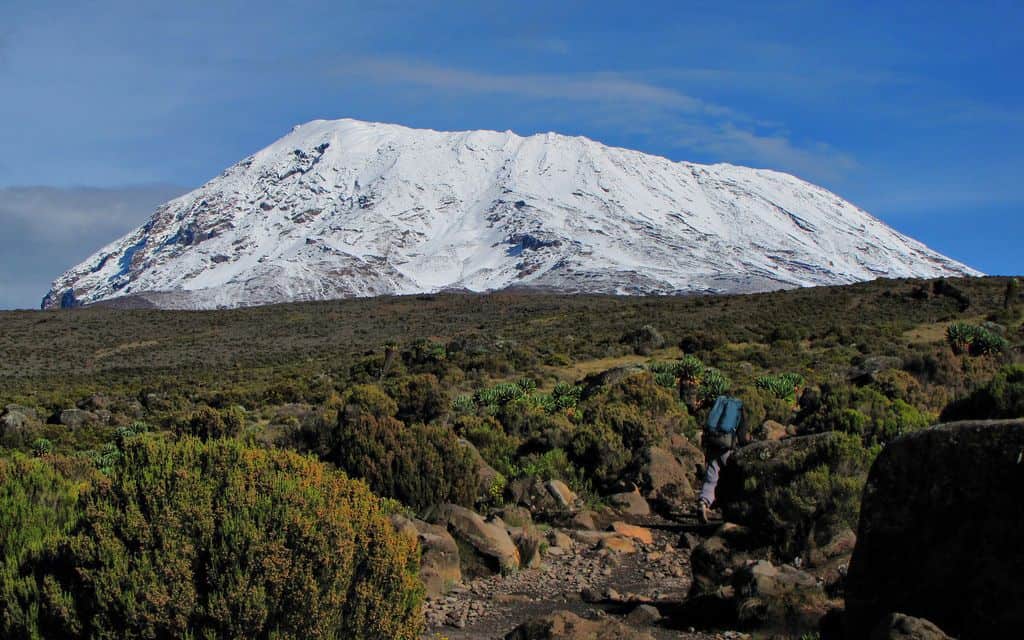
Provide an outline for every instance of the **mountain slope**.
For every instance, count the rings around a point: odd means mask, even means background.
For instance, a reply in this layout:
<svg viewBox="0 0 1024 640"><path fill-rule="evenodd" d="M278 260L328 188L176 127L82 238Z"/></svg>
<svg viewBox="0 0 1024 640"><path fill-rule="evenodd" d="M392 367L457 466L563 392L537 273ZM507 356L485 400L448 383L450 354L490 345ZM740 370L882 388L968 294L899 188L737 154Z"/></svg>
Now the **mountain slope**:
<svg viewBox="0 0 1024 640"><path fill-rule="evenodd" d="M929 277L978 273L895 231L836 195L787 174L733 166L686 163L603 145L585 138L546 134L522 137L509 132L441 132L346 120L308 122L194 191L161 206L145 224L56 279L42 307L74 306L129 296L135 303L174 308L232 307L298 300L424 292L456 287L478 291L525 285L568 291L628 293L736 292L861 281L883 276Z"/></svg>

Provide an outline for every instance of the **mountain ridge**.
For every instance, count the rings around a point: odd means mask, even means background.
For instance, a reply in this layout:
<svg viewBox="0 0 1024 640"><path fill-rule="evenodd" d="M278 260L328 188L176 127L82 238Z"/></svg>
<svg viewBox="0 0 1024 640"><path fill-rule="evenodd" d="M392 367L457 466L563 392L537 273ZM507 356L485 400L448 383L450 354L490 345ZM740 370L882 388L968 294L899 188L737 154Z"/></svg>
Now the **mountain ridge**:
<svg viewBox="0 0 1024 640"><path fill-rule="evenodd" d="M166 308L212 308L373 295L429 293L449 289L485 291L515 286L574 292L637 294L728 293L857 282L880 277L933 277L979 273L912 240L831 192L784 173L727 164L699 165L609 146L583 137L546 133L523 137L509 131L439 131L345 119L309 121L198 188L159 207L147 223L113 242L55 280L42 308L71 307L119 298L136 298Z"/></svg>

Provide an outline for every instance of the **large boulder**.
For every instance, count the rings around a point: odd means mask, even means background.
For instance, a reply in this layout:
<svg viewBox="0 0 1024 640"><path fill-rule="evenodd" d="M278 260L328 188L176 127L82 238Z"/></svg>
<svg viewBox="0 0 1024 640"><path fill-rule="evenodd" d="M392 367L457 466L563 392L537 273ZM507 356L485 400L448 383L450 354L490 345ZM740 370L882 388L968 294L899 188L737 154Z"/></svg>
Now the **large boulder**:
<svg viewBox="0 0 1024 640"><path fill-rule="evenodd" d="M0 414L0 436L5 436L10 438L18 434L22 434L38 422L37 416L34 410L14 404L8 404Z"/></svg>
<svg viewBox="0 0 1024 640"><path fill-rule="evenodd" d="M59 423L73 430L91 424L95 424L100 421L99 417L94 413L76 408L62 410L59 416Z"/></svg>
<svg viewBox="0 0 1024 640"><path fill-rule="evenodd" d="M653 640L652 636L613 619L586 620L568 611L557 611L542 618L524 623L505 636L505 640Z"/></svg>
<svg viewBox="0 0 1024 640"><path fill-rule="evenodd" d="M607 496L606 499L613 509L621 515L635 517L645 517L651 514L651 508L646 500L640 493L638 489L634 489L633 491L618 493Z"/></svg>
<svg viewBox="0 0 1024 640"><path fill-rule="evenodd" d="M814 435L753 443L736 451L723 470L718 487L717 498L726 520L743 525L763 536L763 542L771 546L779 558L807 561L816 549L827 546L856 525L860 496L872 455L856 436L835 432Z"/></svg>
<svg viewBox="0 0 1024 640"><path fill-rule="evenodd" d="M692 579L690 597L696 597L716 593L727 587L731 587L734 574L755 559L767 555L767 550L756 549L757 538L748 528L731 523L724 523L712 536L704 540L691 551L690 560Z"/></svg>
<svg viewBox="0 0 1024 640"><path fill-rule="evenodd" d="M459 550L456 542L444 526L431 524L420 520L412 520L396 514L391 520L398 531L417 540L421 548L420 565L420 577L424 585L427 597L437 598L445 594L454 586L460 583L462 579Z"/></svg>
<svg viewBox="0 0 1024 640"><path fill-rule="evenodd" d="M865 489L856 544L846 585L847 623L849 637L867 637L885 616L894 611L932 621L949 635L966 639L975 638L1019 637L1024 627L1024 545L1020 544L1024 523L1021 492L1024 487L1024 420L952 423L912 433L889 444L874 463Z"/></svg>
<svg viewBox="0 0 1024 640"><path fill-rule="evenodd" d="M473 458L477 468L479 494L477 498L478 502L489 502L501 497L501 494L505 488L506 480L503 475L487 463L474 445L466 439L458 439L459 444L467 450Z"/></svg>
<svg viewBox="0 0 1024 640"><path fill-rule="evenodd" d="M640 477L641 485L648 500L664 508L679 509L692 505L696 499L696 492L693 486L694 479L698 476L697 464L703 460L703 454L694 445L690 445L678 454L660 447L649 447L644 451Z"/></svg>
<svg viewBox="0 0 1024 640"><path fill-rule="evenodd" d="M791 637L798 637L803 633L817 631L820 622L832 605L814 577L809 574L790 566L775 566L764 559L739 570L734 579L735 599L737 622L741 627L775 631L787 633Z"/></svg>
<svg viewBox="0 0 1024 640"><path fill-rule="evenodd" d="M427 518L431 523L443 525L456 539L465 543L480 556L487 568L495 572L507 572L517 570L520 566L520 552L501 521L487 521L480 515L462 506L451 504L444 504L431 509ZM464 565L467 559L463 557Z"/></svg>

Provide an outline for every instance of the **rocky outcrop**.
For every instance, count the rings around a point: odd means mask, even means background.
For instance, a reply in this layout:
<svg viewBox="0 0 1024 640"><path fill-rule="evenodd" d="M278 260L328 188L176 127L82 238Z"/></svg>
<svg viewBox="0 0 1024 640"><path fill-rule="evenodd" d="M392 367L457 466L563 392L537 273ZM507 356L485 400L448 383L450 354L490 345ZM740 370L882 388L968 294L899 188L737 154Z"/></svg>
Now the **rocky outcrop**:
<svg viewBox="0 0 1024 640"><path fill-rule="evenodd" d="M862 488L871 456L857 437L837 432L753 443L740 449L732 456L722 473L717 496L726 520L743 525L760 535L781 559L805 561L818 549L829 546L839 536L854 526Z"/></svg>
<svg viewBox="0 0 1024 640"><path fill-rule="evenodd" d="M809 574L790 566L776 566L765 560L761 560L738 571L734 579L734 588L737 623L742 627L786 633L793 637L818 629L820 621L830 609L831 604L815 578Z"/></svg>
<svg viewBox="0 0 1024 640"><path fill-rule="evenodd" d="M847 622L849 637L865 637L892 611L931 620L947 634L964 639L1018 637L1024 627L1024 548L1021 544L1024 519L1020 490L1024 485L1024 420L952 423L913 433L890 443L880 454L871 471L864 494L857 539L846 586Z"/></svg>
<svg viewBox="0 0 1024 640"><path fill-rule="evenodd" d="M430 524L420 520L411 520L400 515L392 516L392 521L398 531L418 541L421 549L420 564L420 577L424 585L427 596L433 598L441 597L462 580L459 551L456 542L444 526Z"/></svg>
<svg viewBox="0 0 1024 640"><path fill-rule="evenodd" d="M649 504L640 493L638 489L633 491L618 493L607 496L607 500L614 510L625 516L642 517L650 515L651 511Z"/></svg>
<svg viewBox="0 0 1024 640"><path fill-rule="evenodd" d="M654 640L650 634L630 627L614 619L586 620L568 611L557 611L547 616L523 624L505 636L505 640Z"/></svg>
<svg viewBox="0 0 1024 640"><path fill-rule="evenodd" d="M61 412L59 416L59 423L72 429L77 429L89 424L94 424L100 421L99 417L94 413L75 408L73 409L66 409Z"/></svg>
<svg viewBox="0 0 1024 640"><path fill-rule="evenodd" d="M5 441L11 441L16 440L18 436L23 434L38 423L37 415L34 410L14 404L8 404L0 414L0 437L3 437Z"/></svg>
<svg viewBox="0 0 1024 640"><path fill-rule="evenodd" d="M703 455L701 451L689 443L685 443L681 451L675 452L659 447L650 447L644 452L640 480L645 495L650 502L669 509L681 509L693 504L696 498L696 492L693 486L694 479L698 477L697 464L703 461Z"/></svg>
<svg viewBox="0 0 1024 640"><path fill-rule="evenodd" d="M507 531L503 522L487 521L480 515L464 507L452 504L444 504L430 510L427 519L435 524L443 525L456 539L465 543L479 555L484 565L494 572L514 571L520 567L520 552ZM464 566L468 559L463 557Z"/></svg>
<svg viewBox="0 0 1024 640"><path fill-rule="evenodd" d="M767 555L764 549L756 549L757 541L753 533L747 528L731 523L724 523L713 535L697 545L691 553L690 561L692 574L691 597L696 597L717 592L731 584L735 573L758 557Z"/></svg>

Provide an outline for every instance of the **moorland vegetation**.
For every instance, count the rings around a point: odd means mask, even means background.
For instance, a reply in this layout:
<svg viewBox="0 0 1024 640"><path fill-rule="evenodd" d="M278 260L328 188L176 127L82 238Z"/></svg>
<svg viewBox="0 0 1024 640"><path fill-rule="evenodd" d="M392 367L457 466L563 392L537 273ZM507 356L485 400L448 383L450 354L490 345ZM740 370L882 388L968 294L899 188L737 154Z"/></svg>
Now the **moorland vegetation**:
<svg viewBox="0 0 1024 640"><path fill-rule="evenodd" d="M98 307L64 312L0 313L0 636L108 637L117 624L120 637L415 637L421 629L417 545L396 534L387 517L449 503L485 510L514 500L513 487L529 480L562 480L591 505L646 481L651 448L698 450L701 425L715 396L738 395L755 438L777 424L793 435L836 433L806 452L785 486L745 485L741 491L768 506L776 545L792 556L823 520L855 526L861 488L871 461L889 441L946 419L1024 417L1024 301L1014 279L899 280L744 296L632 298L509 292L486 295L452 294L297 304L213 312L129 311Z"/></svg>

